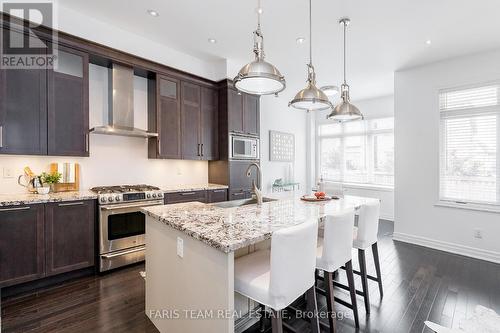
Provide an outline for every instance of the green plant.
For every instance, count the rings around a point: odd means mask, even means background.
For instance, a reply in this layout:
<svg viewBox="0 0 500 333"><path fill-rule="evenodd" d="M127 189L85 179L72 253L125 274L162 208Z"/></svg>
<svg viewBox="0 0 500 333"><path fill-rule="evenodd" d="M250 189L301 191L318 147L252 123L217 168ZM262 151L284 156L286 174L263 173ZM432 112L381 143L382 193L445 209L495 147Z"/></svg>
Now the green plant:
<svg viewBox="0 0 500 333"><path fill-rule="evenodd" d="M59 183L62 176L62 174L57 172L50 173L43 172L39 177L42 184L54 184Z"/></svg>

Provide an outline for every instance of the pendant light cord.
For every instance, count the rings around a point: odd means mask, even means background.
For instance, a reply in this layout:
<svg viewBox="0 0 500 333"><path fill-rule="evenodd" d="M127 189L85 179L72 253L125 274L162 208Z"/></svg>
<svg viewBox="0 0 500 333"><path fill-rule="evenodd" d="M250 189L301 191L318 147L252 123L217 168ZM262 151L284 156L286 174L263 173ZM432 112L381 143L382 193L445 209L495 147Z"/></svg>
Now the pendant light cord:
<svg viewBox="0 0 500 333"><path fill-rule="evenodd" d="M344 38L343 43L344 48L343 53L343 54L344 60L343 58L344 66L344 85L348 84L346 82L346 27L347 25L345 21L343 23L344 28L343 37Z"/></svg>
<svg viewBox="0 0 500 333"><path fill-rule="evenodd" d="M261 12L262 14L261 0L258 0L257 3L258 7L257 5L258 22L258 29L260 32L261 24Z"/></svg>
<svg viewBox="0 0 500 333"><path fill-rule="evenodd" d="M312 0L309 0L309 30L310 39L309 37L310 47L309 54L310 58L310 62L309 63L310 67L312 67Z"/></svg>

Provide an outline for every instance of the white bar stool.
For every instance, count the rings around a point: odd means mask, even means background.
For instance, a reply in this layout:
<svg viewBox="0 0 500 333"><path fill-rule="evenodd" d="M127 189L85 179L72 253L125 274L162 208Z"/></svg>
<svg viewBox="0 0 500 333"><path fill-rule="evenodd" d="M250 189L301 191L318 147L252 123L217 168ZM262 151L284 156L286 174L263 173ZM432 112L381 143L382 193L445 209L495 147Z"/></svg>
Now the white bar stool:
<svg viewBox="0 0 500 333"><path fill-rule="evenodd" d="M316 289L319 293L325 295L327 299L327 304L330 332L335 333L334 300L343 305L353 310L356 327L359 327L359 321L357 308L356 295L352 265L352 231L354 227L355 214L353 209L347 211L327 216L325 219L323 236L318 238L316 268L323 271L324 281L326 285L326 290ZM333 273L345 265L351 301L351 304L334 297L333 286L334 288Z"/></svg>
<svg viewBox="0 0 500 333"><path fill-rule="evenodd" d="M354 271L354 273L361 276L363 293L357 292L357 293L363 296L365 305L366 313L369 314L370 312L369 293L368 288L368 279L378 282L380 297L383 298L383 290L377 241L378 230L380 214L380 201L376 200L362 205L359 211L358 227L354 227L353 246L354 248L358 249L358 258L360 267L360 271ZM377 278L367 274L366 265L366 257L365 250L369 248L370 246L372 249Z"/></svg>
<svg viewBox="0 0 500 333"><path fill-rule="evenodd" d="M283 333L283 326L281 311L302 295L307 292L307 309L317 314L316 293L314 288L315 280L316 254L318 227L318 220L311 220L298 225L276 231L272 234L271 249L258 251L235 259L235 280L234 285L235 291L261 304L269 307L272 311L272 333ZM317 315L311 320L312 332L319 333L319 322Z"/></svg>

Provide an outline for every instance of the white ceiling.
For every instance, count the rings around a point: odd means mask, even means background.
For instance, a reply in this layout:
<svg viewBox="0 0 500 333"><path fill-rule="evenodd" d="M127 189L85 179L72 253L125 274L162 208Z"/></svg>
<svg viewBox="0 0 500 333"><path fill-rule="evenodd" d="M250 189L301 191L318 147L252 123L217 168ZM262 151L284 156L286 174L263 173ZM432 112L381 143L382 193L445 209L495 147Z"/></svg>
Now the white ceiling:
<svg viewBox="0 0 500 333"><path fill-rule="evenodd" d="M318 85L341 84L341 64L342 28L337 22L341 16L349 16L352 22L348 34L348 80L351 86L351 98L356 99L369 98L393 93L393 71L456 56L500 48L500 0L313 0L313 59L317 72ZM168 46L205 59L226 58L232 63L243 64L252 58L252 33L256 24L255 8L257 0L150 0L134 1L112 0L62 0L63 5ZM263 27L267 60L276 65L286 77L289 89L296 90L302 87L305 83L308 42L301 45L296 44L296 37L308 37L308 0L262 0L263 14ZM148 8L159 12L160 16L155 18L145 13ZM217 44L209 44L207 38L217 38ZM426 44L426 40L433 41L430 46Z"/></svg>

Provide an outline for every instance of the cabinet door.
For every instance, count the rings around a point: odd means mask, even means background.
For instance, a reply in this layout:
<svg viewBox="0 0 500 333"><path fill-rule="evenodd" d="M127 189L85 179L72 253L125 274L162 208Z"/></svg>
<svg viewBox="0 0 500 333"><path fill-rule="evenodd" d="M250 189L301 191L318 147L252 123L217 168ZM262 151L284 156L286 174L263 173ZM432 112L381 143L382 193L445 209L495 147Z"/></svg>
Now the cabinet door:
<svg viewBox="0 0 500 333"><path fill-rule="evenodd" d="M48 70L48 155L77 156L89 156L88 145L89 125L88 92L89 83L88 78L88 56L86 53L57 45L58 53L58 60L53 70Z"/></svg>
<svg viewBox="0 0 500 333"><path fill-rule="evenodd" d="M94 201L77 201L73 202L53 203L46 205L45 218L45 238L46 260L46 276L53 275L79 269L89 267L94 265L94 243L95 205Z"/></svg>
<svg viewBox="0 0 500 333"><path fill-rule="evenodd" d="M0 287L4 287L37 279L44 276L44 206L40 204L39 205L4 207L0 207Z"/></svg>
<svg viewBox="0 0 500 333"><path fill-rule="evenodd" d="M260 132L260 127L259 96L244 94L243 97L243 118L244 130L245 134L254 135L258 136Z"/></svg>
<svg viewBox="0 0 500 333"><path fill-rule="evenodd" d="M228 101L227 106L228 110L228 130L231 132L244 133L243 122L243 95L234 90L228 88Z"/></svg>
<svg viewBox="0 0 500 333"><path fill-rule="evenodd" d="M159 133L158 144L158 156L164 158L181 159L181 118L180 95L180 81L169 77L159 77L157 82L158 110L157 116Z"/></svg>
<svg viewBox="0 0 500 333"><path fill-rule="evenodd" d="M249 178L246 173L246 172L251 163L255 161L229 161L230 177L230 186L231 190L238 191L250 191L252 188L252 182L254 179L257 183L257 171L254 166L251 171L251 175Z"/></svg>
<svg viewBox="0 0 500 333"><path fill-rule="evenodd" d="M46 69L0 69L0 153L8 154L47 155L47 84ZM19 39L23 36L20 34L15 34Z"/></svg>
<svg viewBox="0 0 500 333"><path fill-rule="evenodd" d="M201 114L200 110L201 100L201 90L200 86L182 81L181 86L181 123L182 145L182 159L201 159L201 145L200 134Z"/></svg>
<svg viewBox="0 0 500 333"><path fill-rule="evenodd" d="M218 143L218 93L216 89L214 89L203 87L201 90L201 145L200 153L203 160L218 160L219 156Z"/></svg>

